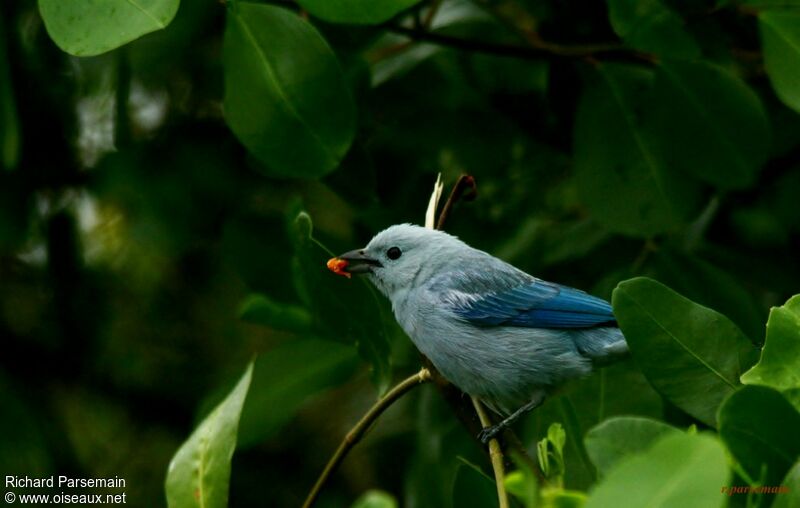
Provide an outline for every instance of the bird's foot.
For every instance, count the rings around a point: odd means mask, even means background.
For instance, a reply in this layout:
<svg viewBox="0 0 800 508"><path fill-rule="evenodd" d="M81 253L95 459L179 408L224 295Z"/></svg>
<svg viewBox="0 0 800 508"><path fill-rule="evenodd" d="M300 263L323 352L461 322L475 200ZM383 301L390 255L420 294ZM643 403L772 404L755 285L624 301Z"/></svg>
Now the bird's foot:
<svg viewBox="0 0 800 508"><path fill-rule="evenodd" d="M487 444L490 440L497 436L505 427L502 423L482 429L479 433L477 437L483 444Z"/></svg>

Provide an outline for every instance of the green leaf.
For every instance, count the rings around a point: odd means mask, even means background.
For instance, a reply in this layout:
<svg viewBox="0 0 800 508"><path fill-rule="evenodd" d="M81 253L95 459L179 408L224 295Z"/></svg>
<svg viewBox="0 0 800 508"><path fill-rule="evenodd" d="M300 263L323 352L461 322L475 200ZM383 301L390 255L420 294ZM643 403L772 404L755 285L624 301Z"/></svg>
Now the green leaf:
<svg viewBox="0 0 800 508"><path fill-rule="evenodd" d="M775 496L775 500L771 508L797 508L800 504L800 461L797 461L784 478L779 485L789 490Z"/></svg>
<svg viewBox="0 0 800 508"><path fill-rule="evenodd" d="M608 0L609 10L609 19L614 30L629 46L643 51L655 53L660 56L691 59L700 56L700 50L697 44L690 34L685 30L683 21L679 16L660 0Z"/></svg>
<svg viewBox="0 0 800 508"><path fill-rule="evenodd" d="M246 447L273 437L311 397L331 387L339 385L352 377L358 365L356 351L352 347L325 340L311 339L296 339L288 342L260 356L256 362L251 391L242 411L238 442L240 447Z"/></svg>
<svg viewBox="0 0 800 508"><path fill-rule="evenodd" d="M739 279L715 265L681 250L667 246L659 249L652 259L652 266L658 279L679 293L699 304L714 309L734 321L750 339L754 343L762 343L765 316L761 307L750 292L743 287ZM750 350L755 354L757 350L754 345Z"/></svg>
<svg viewBox="0 0 800 508"><path fill-rule="evenodd" d="M723 189L743 188L753 184L768 155L770 139L768 119L758 96L748 85L722 68L706 62L684 62L665 60L657 67L648 125L664 159L668 165L680 168L689 174Z"/></svg>
<svg viewBox="0 0 800 508"><path fill-rule="evenodd" d="M679 408L708 425L715 426L717 406L739 386L739 376L743 370L741 357L751 346L748 340L735 324L717 312L692 302L652 279L640 277L621 282L613 292L612 301L614 313L625 336L634 359L654 388Z"/></svg>
<svg viewBox="0 0 800 508"><path fill-rule="evenodd" d="M15 169L19 160L21 143L20 138L20 128L17 115L17 110L11 78L10 65L6 42L5 23L5 19L0 19L0 169L11 170Z"/></svg>
<svg viewBox="0 0 800 508"><path fill-rule="evenodd" d="M378 24L390 19L402 11L420 2L422 0L382 0L378 1L372 0L298 0L299 4L311 14L326 21L336 23L363 24Z"/></svg>
<svg viewBox="0 0 800 508"><path fill-rule="evenodd" d="M252 323L267 326L273 329L297 333L311 332L312 327L312 316L305 307L294 305L279 303L264 295L258 294L252 294L242 303L239 315L242 320Z"/></svg>
<svg viewBox="0 0 800 508"><path fill-rule="evenodd" d="M378 490L370 490L358 498L351 508L397 508L398 505L396 499L390 494L386 492Z"/></svg>
<svg viewBox="0 0 800 508"><path fill-rule="evenodd" d="M649 236L675 229L696 209L699 188L696 183L673 170L659 155L653 143L642 129L642 112L653 81L653 72L647 69L616 64L599 64L597 68L596 79L589 82L578 106L574 133L575 153L574 160L576 181L579 191L595 219L613 231L634 236Z"/></svg>
<svg viewBox="0 0 800 508"><path fill-rule="evenodd" d="M796 389L800 387L800 295L796 295L787 301L783 307L776 307L771 310L767 324L766 341L762 350L760 359L757 364L741 376L741 383L767 386L780 390Z"/></svg>
<svg viewBox="0 0 800 508"><path fill-rule="evenodd" d="M632 456L620 462L590 493L586 508L639 508L645 506L652 508L670 508L678 506L685 508L709 508L723 505L725 497L720 494L720 487L725 484L728 474L724 449L717 439L708 435L690 435L679 433L665 435L644 453Z"/></svg>
<svg viewBox="0 0 800 508"><path fill-rule="evenodd" d="M782 102L796 111L800 112L800 89L797 85L800 80L800 11L765 10L759 14L759 28L761 36L766 71L775 92Z"/></svg>
<svg viewBox="0 0 800 508"><path fill-rule="evenodd" d="M252 361L235 387L229 394L203 421L174 455L169 465L165 484L168 506L175 508L182 508L195 506L204 508L227 507L231 460L236 444L237 429L241 412L250 385L253 369Z"/></svg>
<svg viewBox="0 0 800 508"><path fill-rule="evenodd" d="M537 443L537 453L538 461L545 477L549 479L558 478L557 483L560 483L564 473L564 460L563 453L566 440L566 433L562 425L558 422L554 422L548 427L547 436Z"/></svg>
<svg viewBox="0 0 800 508"><path fill-rule="evenodd" d="M295 250L294 271L298 291L314 318L313 326L316 334L320 337L356 345L359 355L372 365L372 378L381 394L386 390L391 380L390 353L387 329L385 323L392 316L385 316L374 290L365 279L358 277L350 279L335 275L327 269L326 262L334 254L313 237L311 218L306 212L299 212L291 221L289 227Z"/></svg>
<svg viewBox="0 0 800 508"><path fill-rule="evenodd" d="M725 400L719 410L719 434L732 454L752 479L764 485L777 485L798 458L800 453L800 414L778 391L766 387L745 385ZM762 468L766 468L765 476Z"/></svg>
<svg viewBox="0 0 800 508"><path fill-rule="evenodd" d="M607 419L587 432L584 439L587 452L593 463L602 475L608 474L617 463L633 455L643 452L649 448L659 439L665 435L679 433L678 429L657 420L642 417L626 416L620 416Z"/></svg>
<svg viewBox="0 0 800 508"><path fill-rule="evenodd" d="M264 170L269 176L314 178L324 175L335 169L351 145L355 130L355 108L341 69L333 52L315 28L291 11L274 6L249 3L236 3L228 12L223 52L225 83L224 109L226 121L239 140L265 165Z"/></svg>
<svg viewBox="0 0 800 508"><path fill-rule="evenodd" d="M179 7L180 0L39 0L39 10L48 33L59 48L66 52L76 56L92 56L112 50L144 35L164 28L172 21Z"/></svg>

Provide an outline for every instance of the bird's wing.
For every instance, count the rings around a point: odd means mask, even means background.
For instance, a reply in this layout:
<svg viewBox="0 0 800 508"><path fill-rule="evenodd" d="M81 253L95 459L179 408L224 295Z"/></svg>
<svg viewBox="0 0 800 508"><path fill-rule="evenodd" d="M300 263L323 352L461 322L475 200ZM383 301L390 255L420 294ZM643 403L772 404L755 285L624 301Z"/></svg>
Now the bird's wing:
<svg viewBox="0 0 800 508"><path fill-rule="evenodd" d="M603 300L576 289L527 276L510 283L508 277L499 280L497 286L492 288L486 277L481 277L480 289L476 291L468 291L465 284L459 284L459 288L450 287L448 292L442 293L444 302L449 305L455 314L473 324L480 326L513 326L539 328L587 328L602 325L614 325L615 321L610 304Z"/></svg>

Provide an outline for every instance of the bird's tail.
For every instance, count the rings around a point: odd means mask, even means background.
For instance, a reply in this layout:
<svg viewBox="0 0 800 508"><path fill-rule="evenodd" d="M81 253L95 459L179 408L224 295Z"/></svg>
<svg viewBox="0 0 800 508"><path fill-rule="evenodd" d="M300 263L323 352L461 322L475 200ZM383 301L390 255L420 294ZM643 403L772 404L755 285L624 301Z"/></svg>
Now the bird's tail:
<svg viewBox="0 0 800 508"><path fill-rule="evenodd" d="M629 352L628 346L620 329L616 327L598 327L578 331L575 335L575 343L577 348L581 355L591 359L594 364L601 365L605 365L625 357Z"/></svg>

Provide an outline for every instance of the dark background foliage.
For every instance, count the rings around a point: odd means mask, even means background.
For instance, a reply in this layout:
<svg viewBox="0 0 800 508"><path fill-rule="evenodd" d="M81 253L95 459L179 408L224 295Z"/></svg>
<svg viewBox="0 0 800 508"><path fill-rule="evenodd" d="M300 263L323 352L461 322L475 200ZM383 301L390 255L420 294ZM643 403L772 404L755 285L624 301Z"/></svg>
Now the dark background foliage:
<svg viewBox="0 0 800 508"><path fill-rule="evenodd" d="M91 52L59 39L44 1L19 0L0 4L0 334L0 401L3 406L0 470L8 474L124 477L130 505L163 506L167 462L203 416L228 392L254 354L260 355L242 418L229 495L233 506L299 505L338 441L385 387L419 368L419 357L393 321L388 306L358 281L346 281L325 272L323 244L336 253L362 245L378 230L399 222L421 223L437 172L448 185L464 172L475 176L479 199L456 206L446 230L536 275L608 298L619 281L643 274L730 318L754 344L762 345L768 310L798 292L800 232L800 140L799 29L795 3L684 1L396 1L393 13L341 8L330 13L316 1L247 3L185 0L166 29ZM486 457L430 385L394 406L348 459L323 495L321 506L347 506L368 488L386 489L405 506L466 506L463 458L486 468ZM519 425L518 432L532 451L554 421L566 427L566 487L586 491L598 478L581 440L586 431L613 414L651 416L681 428L699 422L657 394L632 359L574 383ZM249 45L263 49L285 91L278 94L253 59L260 58Z"/></svg>

